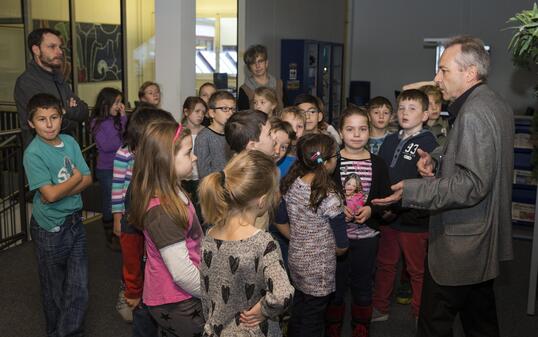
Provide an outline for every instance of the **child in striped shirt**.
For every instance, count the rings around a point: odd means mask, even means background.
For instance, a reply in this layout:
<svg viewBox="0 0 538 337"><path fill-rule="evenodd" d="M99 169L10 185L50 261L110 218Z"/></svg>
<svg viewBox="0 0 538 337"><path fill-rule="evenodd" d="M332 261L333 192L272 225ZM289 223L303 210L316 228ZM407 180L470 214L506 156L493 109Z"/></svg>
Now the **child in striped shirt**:
<svg viewBox="0 0 538 337"><path fill-rule="evenodd" d="M146 105L134 111L126 124L125 145L116 152L113 167L112 194L111 198L114 223L114 234L120 237L120 243L122 254L122 279L123 283L120 292L118 303L116 307L125 320L134 320L149 321L144 316L149 317L149 313L139 304L142 296L143 278L142 260L144 253L144 238L142 232L138 230L126 222L129 200L128 192L134 166L135 152L139 140L143 135L146 125L153 121L174 121L171 113ZM133 324L133 330L137 329L142 324ZM132 313L135 308L138 313ZM150 330L146 325L145 330ZM155 335L157 328L155 324Z"/></svg>

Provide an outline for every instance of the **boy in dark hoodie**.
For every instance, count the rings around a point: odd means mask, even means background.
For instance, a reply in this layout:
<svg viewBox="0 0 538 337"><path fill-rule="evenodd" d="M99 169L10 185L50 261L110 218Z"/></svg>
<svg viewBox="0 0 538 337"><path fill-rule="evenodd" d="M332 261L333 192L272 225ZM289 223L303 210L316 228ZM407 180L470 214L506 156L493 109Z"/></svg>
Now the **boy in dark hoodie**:
<svg viewBox="0 0 538 337"><path fill-rule="evenodd" d="M429 212L399 207L393 209L392 222L387 226L382 226L377 259L377 270L375 280L375 290L373 298L373 312L372 321L380 321L387 320L391 294L393 289L397 268L401 253L403 254L411 280L411 285L413 294L412 309L414 316L418 317L421 297L424 268L427 247ZM430 152L438 146L435 136L428 130L423 129L423 123L428 120L428 97L422 92L415 89L402 91L397 100L397 109L398 121L401 128L399 132L387 136L379 151L379 156L384 159L388 167L391 184L395 184L404 179L417 178L421 177L417 169L416 164L420 157L416 149Z"/></svg>

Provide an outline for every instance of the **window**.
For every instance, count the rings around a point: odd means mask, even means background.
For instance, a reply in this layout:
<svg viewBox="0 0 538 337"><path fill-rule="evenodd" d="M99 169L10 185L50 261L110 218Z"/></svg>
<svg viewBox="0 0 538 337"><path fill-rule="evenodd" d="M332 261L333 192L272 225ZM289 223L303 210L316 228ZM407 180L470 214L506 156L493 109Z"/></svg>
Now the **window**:
<svg viewBox="0 0 538 337"><path fill-rule="evenodd" d="M237 50L237 0L216 1L206 0L197 0L196 17L196 65L196 90L205 82L213 82L213 73L223 73L227 74L228 83L226 89L236 92L237 86L238 59Z"/></svg>

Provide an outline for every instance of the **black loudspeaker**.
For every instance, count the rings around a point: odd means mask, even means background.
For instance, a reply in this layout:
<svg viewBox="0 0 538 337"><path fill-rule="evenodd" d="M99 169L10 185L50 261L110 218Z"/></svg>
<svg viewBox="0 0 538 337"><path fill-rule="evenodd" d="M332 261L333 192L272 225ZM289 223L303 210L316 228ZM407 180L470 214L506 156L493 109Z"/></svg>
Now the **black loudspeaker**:
<svg viewBox="0 0 538 337"><path fill-rule="evenodd" d="M350 85L348 102L360 106L364 106L369 102L370 98L370 93L371 85L369 81L350 81Z"/></svg>
<svg viewBox="0 0 538 337"><path fill-rule="evenodd" d="M226 73L213 73L213 82L215 85L217 89L228 89L228 74Z"/></svg>

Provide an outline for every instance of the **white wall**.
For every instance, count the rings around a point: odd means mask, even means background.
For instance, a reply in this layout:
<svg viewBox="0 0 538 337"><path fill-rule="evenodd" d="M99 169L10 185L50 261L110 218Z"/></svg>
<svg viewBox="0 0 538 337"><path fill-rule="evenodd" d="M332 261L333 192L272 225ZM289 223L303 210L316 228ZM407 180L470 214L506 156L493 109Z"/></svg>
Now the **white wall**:
<svg viewBox="0 0 538 337"><path fill-rule="evenodd" d="M345 14L345 0L334 1L320 0L274 0L270 1L264 0L246 0L245 49L254 44L262 44L268 48L269 66L269 72L279 77L280 71L280 40L293 38L300 39L313 39L334 42L343 43L345 38L344 24ZM240 66L245 66L242 61L245 50L240 47L238 59Z"/></svg>
<svg viewBox="0 0 538 337"><path fill-rule="evenodd" d="M431 0L395 0L391 1L353 0L352 19L351 80L364 80L371 81L371 96L382 95L394 101L394 90L400 88L403 84L421 80L428 80L434 78L435 64L435 49L424 47L423 39L448 37L460 34L474 35L484 40L492 49L489 85L509 101L516 113L523 113L527 106L536 106L536 99L533 95L532 87L538 82L535 74L514 68L507 47L513 32L501 30L506 26L506 20L515 13L524 9L531 9L533 0L455 0L451 1Z"/></svg>
<svg viewBox="0 0 538 337"><path fill-rule="evenodd" d="M195 71L195 0L162 0L155 3L155 67L156 81L160 84L162 93L161 104L163 109L171 112L180 121L182 110L182 104L186 97L194 95Z"/></svg>

